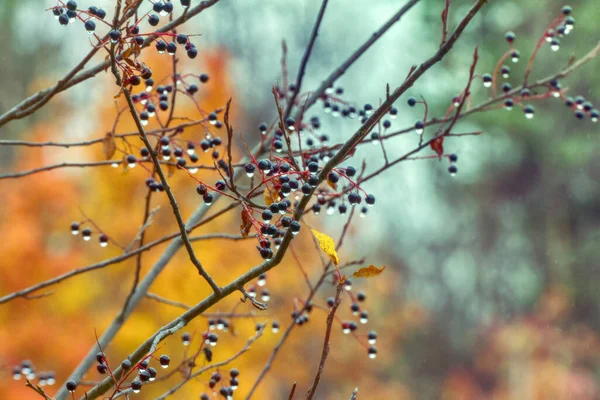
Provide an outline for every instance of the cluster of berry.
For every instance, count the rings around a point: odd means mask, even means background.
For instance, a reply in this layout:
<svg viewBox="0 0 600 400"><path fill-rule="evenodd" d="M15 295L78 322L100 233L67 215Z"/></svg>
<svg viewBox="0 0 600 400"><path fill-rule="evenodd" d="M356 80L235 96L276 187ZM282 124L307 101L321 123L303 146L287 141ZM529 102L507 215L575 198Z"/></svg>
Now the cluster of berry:
<svg viewBox="0 0 600 400"><path fill-rule="evenodd" d="M546 98L550 96L563 99L566 105L572 109L577 119L585 119L586 115L594 122L598 122L599 111L593 107L592 103L585 100L581 95L575 98L569 97L565 97L562 87L557 79L552 79L547 86L547 92L544 94L532 94L532 92L527 86L527 82L523 83L525 88L521 89L518 96L511 96L512 85L506 81L502 85L502 90L505 94L504 104L504 108L509 111L517 104L522 104L528 99L533 100ZM573 9L569 6L564 6L561 11L561 15L554 21L549 26L540 40L532 58L536 56L537 50L543 43L547 43L553 51L558 51L560 47L560 39L569 34L573 29L575 24L575 20L571 14ZM507 55L500 60L499 65L505 58L510 57L513 63L517 63L520 59L520 55L519 51L513 48L516 36L513 32L509 32L504 36L511 49ZM492 74L487 73L482 76L483 85L487 88L491 87L497 77ZM535 114L535 109L532 104L523 105L523 110L527 119L532 119ZM503 64L499 71L502 78L507 79L511 76L511 68ZM531 68L532 60L527 67Z"/></svg>
<svg viewBox="0 0 600 400"><path fill-rule="evenodd" d="M199 91L199 87L195 84L186 82L180 75L174 76L175 86L172 84L155 86L155 82L152 76L152 72L149 68L144 67L141 72L140 76L134 75L130 78L130 82L135 86L141 83L140 77L144 79L145 91L138 93L132 95L132 101L136 104L140 104L144 107L138 114L143 126L148 125L149 119L156 116L157 108L155 104L158 103L158 109L164 112L169 111L171 97L176 90L192 98ZM210 123L218 128L222 128L222 124L218 119L216 113L210 113L208 117ZM194 77L198 79L200 83L205 84L209 81L209 75L203 74L197 76L190 74L185 77ZM180 84L185 87L185 91L179 88Z"/></svg>
<svg viewBox="0 0 600 400"><path fill-rule="evenodd" d="M17 366L13 367L12 374L14 380L19 380L23 377L31 381L38 377L38 384L41 386L50 386L55 384L55 373L51 371L43 371L36 374L35 368L32 363L32 362L28 360L24 360Z"/></svg>
<svg viewBox="0 0 600 400"><path fill-rule="evenodd" d="M320 161L327 161L314 154L306 158L306 167L303 171L295 170L286 160L276 157L274 161L268 159L255 160L245 165L245 171L248 177L253 178L258 170L261 175L262 183L259 187L263 184L271 199L271 204L261 212L261 221L257 221L250 213L249 217L253 225L258 228L258 237L260 244L258 249L262 257L267 260L271 259L273 254L269 237L273 239L276 248L278 248L287 228L294 236L299 233L301 226L299 222L285 214L293 212L292 202L288 197L293 193L299 191L305 196L310 196L319 185ZM322 206L326 206L328 215L334 214L336 207L340 214L345 214L348 208L346 201L352 206L360 204L363 199L361 191L365 194L364 200L367 206L373 206L376 198L371 194L366 194L352 178L356 175L356 169L350 165L344 168L337 168L329 172L326 179L333 191L322 189L316 195L317 202L312 205L312 210L315 215L319 214ZM206 186L201 184L202 190L198 192L207 197ZM365 216L367 212L367 207L362 207L360 216ZM297 206L300 196L296 194L293 206ZM341 190L337 191L339 184L342 179L345 184ZM221 187L225 188L226 183L222 182ZM280 218L274 221L276 215ZM343 197L346 192L348 197ZM339 205L336 200L340 201Z"/></svg>
<svg viewBox="0 0 600 400"><path fill-rule="evenodd" d="M86 222L73 222L70 227L72 235L76 236L80 233L84 241L90 241L93 233L92 229L88 227L81 229L82 225ZM109 239L107 235L101 232L98 237L99 243L101 247L107 247L108 245Z"/></svg>
<svg viewBox="0 0 600 400"><path fill-rule="evenodd" d="M214 391L218 384L220 384L219 393L223 397L228 400L232 399L234 391L238 388L239 384L238 378L239 374L239 369L234 368L229 371L229 385L226 385L224 381L220 371L216 371L211 374L208 384L209 388ZM212 397L207 394L208 393L203 393L200 397L201 400L208 400Z"/></svg>
<svg viewBox="0 0 600 400"><path fill-rule="evenodd" d="M62 5L58 5L52 8L52 11L54 16L63 27L75 22L78 17L84 22L85 29L89 34L93 34L95 32L96 26L94 19L104 20L106 16L106 11L101 8L90 6L87 11L77 9L78 5L75 0L68 0L64 5L64 9Z"/></svg>
<svg viewBox="0 0 600 400"><path fill-rule="evenodd" d="M364 303L366 299L366 294L363 292L359 292L355 295L351 292L352 288L352 283L350 279L347 279L344 283L344 289L351 299L350 311L353 317L358 317L358 322L363 325L368 323L368 312L361 307L361 303ZM358 335L354 332L358 329L358 324L353 320L345 320L341 322L341 329L344 334L351 334L362 344L363 344L361 340L363 336ZM377 350L375 346L377 335L375 331L370 331L367 335L368 344L367 348L368 356L372 359L376 358ZM335 299L331 297L326 300L329 308L333 307L335 303Z"/></svg>
<svg viewBox="0 0 600 400"><path fill-rule="evenodd" d="M123 389L130 388L135 393L140 393L143 383L151 382L155 380L158 373L156 369L149 366L150 362L150 358L155 358L152 356L147 356L133 368L130 360L126 359L121 363L121 367L124 373L118 384L119 389ZM97 364L96 368L99 373L103 375L108 373L113 376L112 370L109 366L107 359L106 354L99 351L96 355ZM170 364L170 357L166 355L161 355L158 359L161 368L168 368ZM66 382L66 387L69 392L74 393L78 387L77 382L70 380ZM125 382L137 371L137 376L131 380L128 388Z"/></svg>
<svg viewBox="0 0 600 400"><path fill-rule="evenodd" d="M265 303L270 302L271 296L269 289L265 287L266 283L266 274L261 274L257 280L256 285L252 285L248 287L247 292L248 296L252 298L257 298L257 293L259 287L261 292L260 295L260 300ZM267 211L269 210L264 210Z"/></svg>
<svg viewBox="0 0 600 400"><path fill-rule="evenodd" d="M150 27L156 27L160 22L160 16L168 16L174 11L174 5L169 1L155 1L152 5L152 11L145 14L131 25L120 28L114 27L104 20L106 13L103 9L91 5L87 10L77 10L78 3L74 0L69 0L64 4L65 10L62 2L51 9L61 25L66 26L78 19L82 21L88 34L96 35L96 20L103 22L109 28L108 38L112 44L117 46L118 51L123 51L124 62L118 59L114 60L125 76L125 84L135 86L141 84L142 80L151 80L151 71L142 64L129 58L132 54L137 58L140 52L141 46L145 45L147 40L154 40L156 48L160 54L166 52L172 56L176 54L178 44L184 47L190 59L197 57L198 51L187 34L171 32L160 32L140 33L140 24L146 19ZM184 7L189 7L189 1L180 1ZM100 46L105 43L100 37L96 36Z"/></svg>

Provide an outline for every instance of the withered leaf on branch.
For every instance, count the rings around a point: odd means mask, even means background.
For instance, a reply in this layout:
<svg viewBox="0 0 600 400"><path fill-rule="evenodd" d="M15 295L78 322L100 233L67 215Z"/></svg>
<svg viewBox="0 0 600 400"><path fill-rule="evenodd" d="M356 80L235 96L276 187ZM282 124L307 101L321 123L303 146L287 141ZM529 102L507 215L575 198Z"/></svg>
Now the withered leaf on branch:
<svg viewBox="0 0 600 400"><path fill-rule="evenodd" d="M241 215L241 219L242 221L240 225L240 231L243 238L247 238L252 226L251 218L247 209L242 209Z"/></svg>
<svg viewBox="0 0 600 400"><path fill-rule="evenodd" d="M387 267L384 266L380 268L379 268L373 265L369 265L368 267L362 268L352 274L356 278L369 278L380 275L382 271Z"/></svg>
<svg viewBox="0 0 600 400"><path fill-rule="evenodd" d="M108 132L105 136L103 140L103 150L105 157L107 160L111 159L114 155L116 151L116 145L114 136L112 132Z"/></svg>

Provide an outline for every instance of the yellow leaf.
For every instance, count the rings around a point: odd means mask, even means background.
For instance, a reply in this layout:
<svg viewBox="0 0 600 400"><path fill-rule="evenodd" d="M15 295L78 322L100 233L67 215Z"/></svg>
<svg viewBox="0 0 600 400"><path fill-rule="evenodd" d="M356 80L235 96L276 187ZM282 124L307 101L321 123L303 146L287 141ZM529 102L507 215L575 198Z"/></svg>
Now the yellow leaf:
<svg viewBox="0 0 600 400"><path fill-rule="evenodd" d="M278 191L270 191L268 187L265 187L263 194L265 203L268 206L272 204L273 202L278 200L279 196L277 192Z"/></svg>
<svg viewBox="0 0 600 400"><path fill-rule="evenodd" d="M353 276L357 278L370 278L376 276L377 276L382 273L382 272L386 267L384 266L380 268L377 267L373 265L369 265L369 267L362 268L357 271L353 273Z"/></svg>
<svg viewBox="0 0 600 400"><path fill-rule="evenodd" d="M327 235L319 232L315 230L311 230L311 231L317 240L321 249L328 255L333 263L337 266L339 263L339 258L335 249L335 243L333 239Z"/></svg>

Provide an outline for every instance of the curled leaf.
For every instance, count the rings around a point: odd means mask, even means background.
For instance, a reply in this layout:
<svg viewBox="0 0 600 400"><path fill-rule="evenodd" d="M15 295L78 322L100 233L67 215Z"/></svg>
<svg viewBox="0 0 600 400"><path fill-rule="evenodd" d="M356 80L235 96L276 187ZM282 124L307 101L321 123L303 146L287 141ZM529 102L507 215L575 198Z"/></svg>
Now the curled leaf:
<svg viewBox="0 0 600 400"><path fill-rule="evenodd" d="M243 238L247 238L250 231L252 227L252 224L251 219L249 213L246 209L243 209L241 213L241 219L242 221L240 225L240 231Z"/></svg>
<svg viewBox="0 0 600 400"><path fill-rule="evenodd" d="M116 151L116 145L114 135L110 132L108 132L105 136L103 140L103 150L105 157L107 160L111 159L114 155Z"/></svg>
<svg viewBox="0 0 600 400"><path fill-rule="evenodd" d="M443 144L444 138L445 137L441 136L432 141L430 145L431 149L436 152L436 153L440 158L442 155L444 150L443 149Z"/></svg>
<svg viewBox="0 0 600 400"><path fill-rule="evenodd" d="M357 278L369 278L380 275L382 271L387 267L384 266L380 268L379 268L373 265L369 265L368 267L362 268L357 271L353 273L353 276Z"/></svg>
<svg viewBox="0 0 600 400"><path fill-rule="evenodd" d="M333 263L337 266L339 263L339 258L335 249L335 243L333 239L327 235L319 232L315 230L311 230L311 231L317 240L322 251L326 253L330 258Z"/></svg>

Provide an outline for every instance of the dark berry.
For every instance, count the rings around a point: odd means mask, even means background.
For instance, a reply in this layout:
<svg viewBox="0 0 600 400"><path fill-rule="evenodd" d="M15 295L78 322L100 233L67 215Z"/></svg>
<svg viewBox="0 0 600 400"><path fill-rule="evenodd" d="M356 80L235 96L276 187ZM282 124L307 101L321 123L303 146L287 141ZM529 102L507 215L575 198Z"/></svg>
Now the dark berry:
<svg viewBox="0 0 600 400"><path fill-rule="evenodd" d="M203 195L203 201L204 201L206 205L211 205L214 199L214 198L212 193L207 193Z"/></svg>
<svg viewBox="0 0 600 400"><path fill-rule="evenodd" d="M310 175L308 179L307 178L307 182L311 187L315 187L319 184L319 180L317 176L315 175Z"/></svg>
<svg viewBox="0 0 600 400"><path fill-rule="evenodd" d="M191 48L187 49L187 56L191 59L195 59L198 54L198 49L197 51L196 47L189 47Z"/></svg>
<svg viewBox="0 0 600 400"><path fill-rule="evenodd" d="M155 14L151 14L148 18L148 23L152 26L156 26L159 24L160 20L159 16Z"/></svg>
<svg viewBox="0 0 600 400"><path fill-rule="evenodd" d="M319 167L317 162L310 162L307 166L309 172L314 173L318 172Z"/></svg>
<svg viewBox="0 0 600 400"><path fill-rule="evenodd" d="M163 9L163 3L160 1L155 1L153 5L153 11L154 11L158 13L162 11Z"/></svg>
<svg viewBox="0 0 600 400"><path fill-rule="evenodd" d="M294 130L295 121L294 118L293 118L290 117L285 120L286 127L291 130Z"/></svg>
<svg viewBox="0 0 600 400"><path fill-rule="evenodd" d="M101 374L105 374L107 371L107 365L103 363L101 363L97 365L97 371Z"/></svg>
<svg viewBox="0 0 600 400"><path fill-rule="evenodd" d="M74 0L68 0L66 4L67 9L71 11L75 11L77 8L77 2Z"/></svg>
<svg viewBox="0 0 600 400"><path fill-rule="evenodd" d="M199 91L198 86L191 84L187 89L187 93L191 94L189 95L194 95L194 94Z"/></svg>
<svg viewBox="0 0 600 400"><path fill-rule="evenodd" d="M335 171L331 171L328 175L328 179L330 182L335 184L336 183L339 181L339 173L338 175Z"/></svg>
<svg viewBox="0 0 600 400"><path fill-rule="evenodd" d="M132 364L130 360L129 359L125 359L121 364L121 368L124 370L129 370L131 368Z"/></svg>
<svg viewBox="0 0 600 400"><path fill-rule="evenodd" d="M187 35L179 33L176 37L176 39L177 43L181 45L185 45L188 41L188 39Z"/></svg>
<svg viewBox="0 0 600 400"><path fill-rule="evenodd" d="M371 194L370 194L366 196L365 199L366 204L371 206L375 204L375 197Z"/></svg>
<svg viewBox="0 0 600 400"><path fill-rule="evenodd" d="M69 17L65 14L61 14L58 18L59 23L63 26L67 26L69 23Z"/></svg>
<svg viewBox="0 0 600 400"><path fill-rule="evenodd" d="M86 30L88 33L92 33L95 31L96 25L94 21L90 20L89 20L85 22L84 26Z"/></svg>
<svg viewBox="0 0 600 400"><path fill-rule="evenodd" d="M116 42L120 40L121 36L121 32L118 30L114 29L109 32L109 34L111 41Z"/></svg>
<svg viewBox="0 0 600 400"><path fill-rule="evenodd" d="M369 357L372 358L376 358L377 351L375 347L370 347L368 351Z"/></svg>
<svg viewBox="0 0 600 400"><path fill-rule="evenodd" d="M289 228L293 234L298 234L301 228L301 224L297 221L293 220L295 221L292 221Z"/></svg>
<svg viewBox="0 0 600 400"><path fill-rule="evenodd" d="M259 251L262 258L268 261L268 260L272 259L273 255L273 251L269 248L259 247L257 247Z"/></svg>
<svg viewBox="0 0 600 400"><path fill-rule="evenodd" d="M73 380L70 380L66 382L66 387L69 392L73 392L75 391L77 387L77 383Z"/></svg>
<svg viewBox="0 0 600 400"><path fill-rule="evenodd" d="M357 193L351 192L348 196L348 200L351 205L358 204L361 202L361 198L359 194Z"/></svg>
<svg viewBox="0 0 600 400"><path fill-rule="evenodd" d="M172 12L173 10L173 4L169 2L167 2L163 5L163 9L162 12L168 14Z"/></svg>
<svg viewBox="0 0 600 400"><path fill-rule="evenodd" d="M136 379L134 379L131 383L131 388L135 393L136 391L138 392L140 391L142 387L142 383L140 380Z"/></svg>
<svg viewBox="0 0 600 400"><path fill-rule="evenodd" d="M262 217L263 221L267 223L270 222L273 217L273 213L269 210L265 209L262 213Z"/></svg>
<svg viewBox="0 0 600 400"><path fill-rule="evenodd" d="M159 53L164 53L164 50L165 52L167 48L167 44L162 40L160 40L156 42L156 48Z"/></svg>
<svg viewBox="0 0 600 400"><path fill-rule="evenodd" d="M210 77L206 74L201 74L199 77L199 79L201 83L205 83L208 82L209 78Z"/></svg>
<svg viewBox="0 0 600 400"><path fill-rule="evenodd" d="M258 168L263 171L266 171L271 169L271 163L270 161L266 159L263 159L258 162Z"/></svg>
<svg viewBox="0 0 600 400"><path fill-rule="evenodd" d="M449 160L452 162L457 162L458 158L457 154L453 153L449 155Z"/></svg>
<svg viewBox="0 0 600 400"><path fill-rule="evenodd" d="M415 106L416 102L417 102L415 98L414 97L410 97L407 101L407 104L411 107Z"/></svg>

